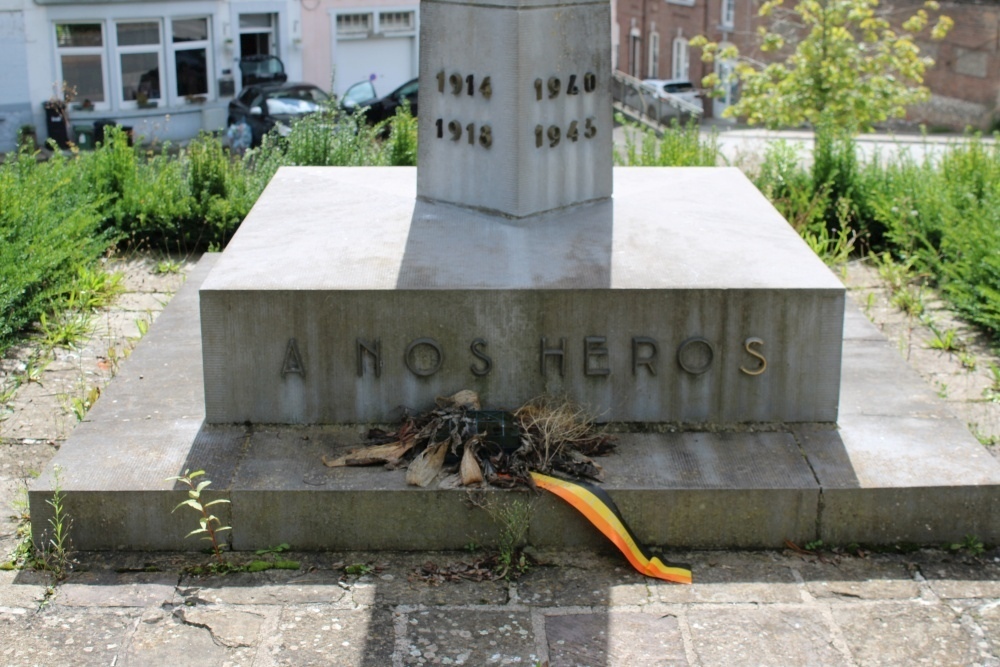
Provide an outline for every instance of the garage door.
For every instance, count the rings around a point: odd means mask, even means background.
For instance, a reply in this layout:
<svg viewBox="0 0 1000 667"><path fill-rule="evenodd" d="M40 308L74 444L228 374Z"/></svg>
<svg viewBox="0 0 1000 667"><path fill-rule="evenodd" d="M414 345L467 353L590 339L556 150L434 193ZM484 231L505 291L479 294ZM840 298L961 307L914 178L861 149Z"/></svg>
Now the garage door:
<svg viewBox="0 0 1000 667"><path fill-rule="evenodd" d="M414 36L360 39L338 40L334 62L336 75L335 92L340 95L353 84L362 80L372 79L378 96L384 96L407 81L417 76L416 42Z"/></svg>

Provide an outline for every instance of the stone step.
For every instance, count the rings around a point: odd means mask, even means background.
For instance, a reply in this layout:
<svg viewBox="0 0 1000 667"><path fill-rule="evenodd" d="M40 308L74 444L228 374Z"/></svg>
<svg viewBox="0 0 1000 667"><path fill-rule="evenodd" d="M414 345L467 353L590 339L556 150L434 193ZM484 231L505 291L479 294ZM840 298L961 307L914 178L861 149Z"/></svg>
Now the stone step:
<svg viewBox="0 0 1000 667"><path fill-rule="evenodd" d="M263 548L286 542L300 549L442 549L490 543L498 528L487 512L473 505L530 498L534 504L528 540L535 545L601 547L603 540L592 527L554 496L490 491L472 495L459 489L418 489L404 486L402 471L325 468L320 458L361 442L361 428L344 426L205 425L197 290L220 257L206 254L98 402L29 490L34 536L39 541L48 526L54 469L58 466L76 549L197 550L205 543L183 537L198 524L189 508L170 511L187 496L166 477L204 468L216 494L232 501L213 508L232 531L232 546L239 550ZM1000 542L1000 466L850 301L845 316L839 425L810 424L713 432L622 433L617 454L601 459L607 477L605 485L641 542L681 547L780 547L786 539L801 543L821 538L827 544L955 541L970 533L987 542Z"/></svg>

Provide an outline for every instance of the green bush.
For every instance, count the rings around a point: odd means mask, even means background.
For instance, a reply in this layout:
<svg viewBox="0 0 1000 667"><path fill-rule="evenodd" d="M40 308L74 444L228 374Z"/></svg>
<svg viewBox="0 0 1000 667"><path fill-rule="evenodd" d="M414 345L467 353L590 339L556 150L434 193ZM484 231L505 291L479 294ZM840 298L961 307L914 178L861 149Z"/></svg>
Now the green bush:
<svg viewBox="0 0 1000 667"><path fill-rule="evenodd" d="M715 166L723 161L718 144L718 138L714 131L705 136L701 133L698 123L693 119L682 125L677 119L673 119L669 127L665 129L661 137L646 129L642 129L636 124L627 122L622 115L618 114L615 120L626 127L624 153L615 153L615 163L628 166Z"/></svg>
<svg viewBox="0 0 1000 667"><path fill-rule="evenodd" d="M91 267L110 244L108 237L99 231L101 219L96 200L83 173L72 160L66 159L58 152L47 163L38 163L32 153L22 152L0 166L0 354L13 343L16 335L44 314L59 309L66 295L72 293L78 279L80 267Z"/></svg>

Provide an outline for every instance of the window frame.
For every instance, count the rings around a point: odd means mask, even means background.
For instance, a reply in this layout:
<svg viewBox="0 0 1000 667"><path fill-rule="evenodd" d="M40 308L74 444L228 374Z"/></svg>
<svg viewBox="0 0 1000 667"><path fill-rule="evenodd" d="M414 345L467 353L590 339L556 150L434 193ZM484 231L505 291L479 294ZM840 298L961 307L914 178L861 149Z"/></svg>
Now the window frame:
<svg viewBox="0 0 1000 667"><path fill-rule="evenodd" d="M180 82L177 71L177 53L181 51L193 51L204 49L206 56L205 68L206 92L196 94L205 96L206 100L216 100L215 80L213 76L214 68L212 41L213 32L212 15L182 15L168 17L169 32L165 31L165 35L170 35L166 45L166 56L170 69L169 104L178 106L188 103L186 96L181 95L179 88ZM173 42L174 23L178 21L189 21L192 20L204 20L206 24L206 39L181 42Z"/></svg>
<svg viewBox="0 0 1000 667"><path fill-rule="evenodd" d="M690 52L689 39L679 36L673 40L671 66L671 79L681 79L690 81Z"/></svg>
<svg viewBox="0 0 1000 667"><path fill-rule="evenodd" d="M108 34L106 23L103 19L75 19L73 20L55 20L51 22L55 46L57 77L57 82L65 82L66 78L63 68L63 55L78 56L91 56L96 55L100 57L101 81L103 101L98 102L91 100L95 110L111 110L111 97L109 93L108 42ZM101 45L81 47L73 46L59 46L58 27L62 25L99 25L101 30ZM82 102L83 98L73 100L77 103Z"/></svg>
<svg viewBox="0 0 1000 667"><path fill-rule="evenodd" d="M659 79L660 37L660 33L652 26L649 35L649 40L647 70L648 78Z"/></svg>
<svg viewBox="0 0 1000 667"><path fill-rule="evenodd" d="M157 58L159 82L159 96L155 98L150 96L149 101L155 101L159 104L169 102L168 92L169 80L165 66L164 21L162 17L133 19L117 19L110 21L114 28L114 43L112 49L118 78L117 99L120 109L139 109L138 100L125 100L125 78L121 60L122 55L155 53ZM147 44L122 46L118 44L117 34L119 25L149 23L156 24L158 30L159 42L155 44Z"/></svg>
<svg viewBox="0 0 1000 667"><path fill-rule="evenodd" d="M721 5L720 24L725 28L732 28L735 26L736 0L721 0Z"/></svg>

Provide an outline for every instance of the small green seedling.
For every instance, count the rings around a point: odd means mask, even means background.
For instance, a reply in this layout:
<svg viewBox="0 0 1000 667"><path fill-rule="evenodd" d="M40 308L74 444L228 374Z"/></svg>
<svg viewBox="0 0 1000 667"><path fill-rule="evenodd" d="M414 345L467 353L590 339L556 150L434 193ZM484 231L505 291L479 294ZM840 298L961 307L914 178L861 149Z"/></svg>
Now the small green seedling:
<svg viewBox="0 0 1000 667"><path fill-rule="evenodd" d="M982 541L977 537L968 533L961 542L951 544L949 547L951 551L965 551L970 555L974 557L980 557L985 551L985 547Z"/></svg>
<svg viewBox="0 0 1000 667"><path fill-rule="evenodd" d="M956 331L953 329L949 329L942 332L935 329L933 329L935 335L928 343L928 348L948 352L958 352L962 347L961 343L956 338Z"/></svg>
<svg viewBox="0 0 1000 667"><path fill-rule="evenodd" d="M210 541L214 553L220 565L224 565L225 561L218 539L218 533L232 529L227 526L222 526L221 520L208 512L208 508L214 505L231 502L227 499L218 499L203 504L200 497L202 492L212 483L206 479L195 484L194 480L205 474L204 469L193 472L186 470L183 475L169 478L165 481L177 481L189 487L188 499L178 504L172 512L184 506L189 506L201 515L199 519L200 528L191 531L186 537L194 535L203 535L202 539Z"/></svg>
<svg viewBox="0 0 1000 667"><path fill-rule="evenodd" d="M362 563L356 563L345 567L344 570L345 574L362 576L370 574L374 571L374 567L370 565Z"/></svg>

